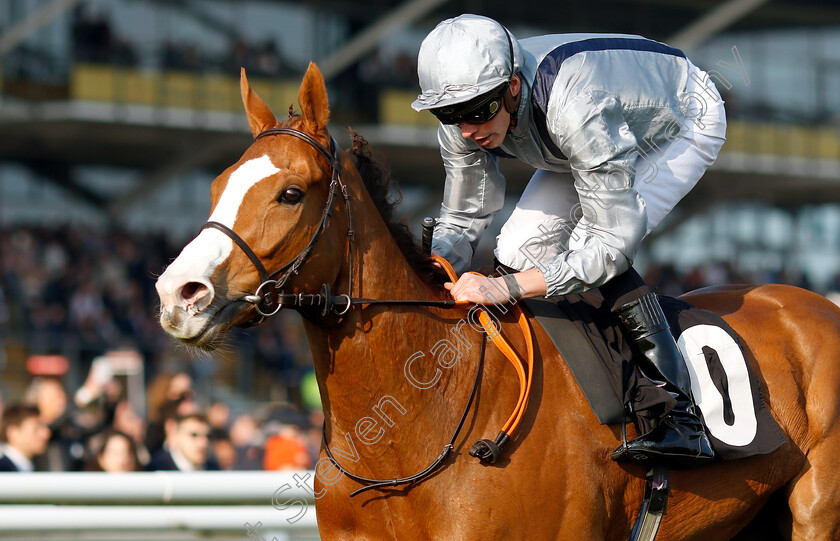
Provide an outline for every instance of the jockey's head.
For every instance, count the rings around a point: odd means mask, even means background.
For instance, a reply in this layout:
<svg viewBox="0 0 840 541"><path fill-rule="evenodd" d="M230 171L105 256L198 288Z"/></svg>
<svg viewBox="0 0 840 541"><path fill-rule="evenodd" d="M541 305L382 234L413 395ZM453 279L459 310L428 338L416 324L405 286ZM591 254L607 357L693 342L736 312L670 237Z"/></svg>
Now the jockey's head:
<svg viewBox="0 0 840 541"><path fill-rule="evenodd" d="M442 22L423 40L418 57L418 76L422 92L411 105L416 111L429 110L444 124L482 124L492 119L504 106L515 125L517 100L510 90L511 81L521 70L524 56L520 45L506 28L492 19L475 15L463 15Z"/></svg>

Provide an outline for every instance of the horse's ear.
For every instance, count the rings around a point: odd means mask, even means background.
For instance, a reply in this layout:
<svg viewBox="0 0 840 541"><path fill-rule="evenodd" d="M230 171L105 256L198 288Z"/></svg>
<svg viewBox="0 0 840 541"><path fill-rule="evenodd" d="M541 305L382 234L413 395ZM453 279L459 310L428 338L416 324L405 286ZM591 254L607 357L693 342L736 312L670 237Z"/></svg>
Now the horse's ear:
<svg viewBox="0 0 840 541"><path fill-rule="evenodd" d="M326 140L326 127L329 114L329 108L325 83L323 76L314 62L310 62L299 91L298 98L306 130L314 135L323 135Z"/></svg>
<svg viewBox="0 0 840 541"><path fill-rule="evenodd" d="M273 113L260 97L252 90L248 82L245 69L241 67L241 78L240 82L242 99L251 131L255 137L260 133L276 125L277 121Z"/></svg>

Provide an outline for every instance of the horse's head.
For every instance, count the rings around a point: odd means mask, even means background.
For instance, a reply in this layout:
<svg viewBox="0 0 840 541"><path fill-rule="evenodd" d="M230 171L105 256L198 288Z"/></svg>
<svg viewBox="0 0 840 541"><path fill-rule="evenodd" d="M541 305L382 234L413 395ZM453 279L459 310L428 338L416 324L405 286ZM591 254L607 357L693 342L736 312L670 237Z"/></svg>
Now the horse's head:
<svg viewBox="0 0 840 541"><path fill-rule="evenodd" d="M331 139L327 130L328 104L324 80L317 66L310 64L299 91L300 116L291 116L280 124L268 107L249 86L244 70L241 76L242 96L250 128L256 139L239 160L214 180L211 189L211 213L207 225L159 278L156 285L161 303L161 326L172 336L187 344L207 348L213 347L227 329L256 319L253 295L268 276L286 275L283 268L306 249L319 225L329 196L333 169L328 151ZM341 269L339 258L343 253L346 240L331 232L335 227L328 227L319 237L305 263L306 273L289 273L288 287L314 292L324 283L334 283ZM298 135L285 133L277 128L293 128ZM318 142L306 141L306 133Z"/></svg>

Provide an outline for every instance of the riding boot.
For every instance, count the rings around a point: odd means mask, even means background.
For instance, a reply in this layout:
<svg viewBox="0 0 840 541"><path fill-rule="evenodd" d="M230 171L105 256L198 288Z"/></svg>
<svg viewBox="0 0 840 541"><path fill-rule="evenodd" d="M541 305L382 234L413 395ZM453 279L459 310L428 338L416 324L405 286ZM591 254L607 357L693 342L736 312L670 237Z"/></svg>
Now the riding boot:
<svg viewBox="0 0 840 541"><path fill-rule="evenodd" d="M663 462L675 467L689 467L701 465L710 461L715 457L701 421L695 412L690 392L690 381L683 357L676 344L655 294L650 293L617 309L616 313L626 335L640 354L637 367L653 384L663 388L677 401L672 411L649 433L622 444L610 455L616 461L629 460Z"/></svg>

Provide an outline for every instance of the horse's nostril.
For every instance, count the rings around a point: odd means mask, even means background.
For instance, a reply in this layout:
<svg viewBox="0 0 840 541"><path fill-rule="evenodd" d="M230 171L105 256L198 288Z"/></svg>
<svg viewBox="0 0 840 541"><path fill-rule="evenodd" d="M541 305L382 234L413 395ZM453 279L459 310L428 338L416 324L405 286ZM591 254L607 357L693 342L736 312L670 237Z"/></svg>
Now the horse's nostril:
<svg viewBox="0 0 840 541"><path fill-rule="evenodd" d="M182 287L181 294L182 299L189 302L201 297L204 294L206 294L207 288L205 285L198 282L189 282Z"/></svg>
<svg viewBox="0 0 840 541"><path fill-rule="evenodd" d="M191 315L195 315L209 305L212 300L212 290L206 285L199 282L187 282L180 290L180 294L179 305L183 308Z"/></svg>

